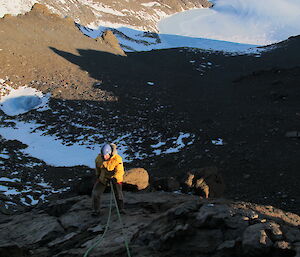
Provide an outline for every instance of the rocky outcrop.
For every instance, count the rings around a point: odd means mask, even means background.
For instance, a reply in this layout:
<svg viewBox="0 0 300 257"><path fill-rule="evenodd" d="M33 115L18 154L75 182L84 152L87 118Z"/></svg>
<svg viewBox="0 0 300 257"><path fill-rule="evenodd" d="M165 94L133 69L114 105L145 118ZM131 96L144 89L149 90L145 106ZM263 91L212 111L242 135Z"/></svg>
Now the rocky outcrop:
<svg viewBox="0 0 300 257"><path fill-rule="evenodd" d="M205 198L211 197L215 198L222 197L225 189L225 184L221 174L216 167L206 167L198 169L194 169L186 174L186 175L182 180L182 190L187 193L191 191L198 195L199 195Z"/></svg>
<svg viewBox="0 0 300 257"><path fill-rule="evenodd" d="M300 255L299 245L300 239L299 227L300 223L300 217L295 214L285 212L275 208L271 210L268 206L264 206L241 202L202 200L195 196L162 192L148 193L125 193L125 206L128 214L122 216L127 239L129 243L132 256L156 257L171 256L211 257L254 256L282 257ZM75 256L83 256L87 249L95 244L104 231L109 209L109 194L103 194L102 216L97 218L91 216L91 199L87 196L79 196L55 201L45 206L37 208L25 214L8 216L0 215L0 256L20 257L25 256ZM114 209L109 230L101 244L95 247L89 256L126 256L120 224Z"/></svg>
<svg viewBox="0 0 300 257"><path fill-rule="evenodd" d="M42 4L37 3L33 5L31 11L34 13L39 13L45 15L51 15L51 14L53 15L52 11L51 13L50 11L46 6Z"/></svg>
<svg viewBox="0 0 300 257"><path fill-rule="evenodd" d="M111 30L107 30L103 32L102 37L101 37L103 42L111 47L116 50L116 51L119 55L126 56L125 52L123 50L120 45L118 40Z"/></svg>
<svg viewBox="0 0 300 257"><path fill-rule="evenodd" d="M300 225L299 215L296 223L293 214L281 212L290 222L278 221L274 223L272 211L266 216L251 209L246 210L240 207L243 203L237 204L223 201L213 202L194 201L185 203L180 206L170 210L156 219L150 224L139 231L135 236L133 242L138 246L140 251L146 252L150 249L151 254L144 256L242 256L294 256L297 250L297 244L285 241L286 235L282 232L288 228L297 231Z"/></svg>

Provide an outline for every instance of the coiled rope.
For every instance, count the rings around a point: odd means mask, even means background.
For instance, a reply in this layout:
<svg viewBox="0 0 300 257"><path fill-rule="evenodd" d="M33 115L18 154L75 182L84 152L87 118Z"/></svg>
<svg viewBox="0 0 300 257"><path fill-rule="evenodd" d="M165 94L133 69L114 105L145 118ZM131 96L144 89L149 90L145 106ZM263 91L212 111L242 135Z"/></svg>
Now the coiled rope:
<svg viewBox="0 0 300 257"><path fill-rule="evenodd" d="M117 202L113 186L112 182L110 180L111 191L110 198L109 213L105 229L103 233L99 238L92 246L88 248L84 255L84 257L88 257L89 253L97 246L101 243L109 227L111 218L112 208L113 203L112 202L112 198L114 198L114 201L121 227L122 227L122 232L124 239L124 243L126 248L127 254L128 257L132 257L131 256L128 243L121 216L119 208Z"/></svg>

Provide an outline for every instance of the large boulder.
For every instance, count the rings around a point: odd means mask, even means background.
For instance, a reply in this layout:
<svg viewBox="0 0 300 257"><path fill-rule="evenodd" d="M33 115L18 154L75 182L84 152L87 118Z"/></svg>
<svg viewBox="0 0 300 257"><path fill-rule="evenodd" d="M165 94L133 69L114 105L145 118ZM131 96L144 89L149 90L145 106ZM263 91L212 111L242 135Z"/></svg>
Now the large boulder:
<svg viewBox="0 0 300 257"><path fill-rule="evenodd" d="M192 192L205 198L209 197L214 198L222 197L225 189L224 181L221 175L216 167L205 167L198 169L194 169L187 173L183 179L182 183L182 190L186 193L192 191Z"/></svg>
<svg viewBox="0 0 300 257"><path fill-rule="evenodd" d="M124 187L124 190L141 190L146 189L149 185L149 177L148 173L145 169L141 168L132 168L131 170L125 171L123 183Z"/></svg>
<svg viewBox="0 0 300 257"><path fill-rule="evenodd" d="M273 244L271 240L268 236L265 229L265 224L261 223L259 224L252 225L248 227L247 227L243 234L243 239L242 243L243 251L245 256L262 256L267 255L270 251Z"/></svg>

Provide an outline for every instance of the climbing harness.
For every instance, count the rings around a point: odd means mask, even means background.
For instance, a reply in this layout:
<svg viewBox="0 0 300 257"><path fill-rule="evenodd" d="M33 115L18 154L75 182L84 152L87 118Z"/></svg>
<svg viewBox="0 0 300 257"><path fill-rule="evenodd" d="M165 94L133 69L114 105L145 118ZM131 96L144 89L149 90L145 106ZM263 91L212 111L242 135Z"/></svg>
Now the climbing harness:
<svg viewBox="0 0 300 257"><path fill-rule="evenodd" d="M105 229L103 233L97 241L90 247L88 249L85 253L83 257L88 257L89 253L97 246L101 243L109 227L111 218L112 208L112 198L114 198L114 201L117 212L118 217L122 228L122 232L124 239L124 243L126 248L127 254L128 257L131 257L130 251L125 232L123 224L121 217L120 211L118 206L115 194L112 182L110 181L111 190L110 199L110 203L108 219L106 225Z"/></svg>

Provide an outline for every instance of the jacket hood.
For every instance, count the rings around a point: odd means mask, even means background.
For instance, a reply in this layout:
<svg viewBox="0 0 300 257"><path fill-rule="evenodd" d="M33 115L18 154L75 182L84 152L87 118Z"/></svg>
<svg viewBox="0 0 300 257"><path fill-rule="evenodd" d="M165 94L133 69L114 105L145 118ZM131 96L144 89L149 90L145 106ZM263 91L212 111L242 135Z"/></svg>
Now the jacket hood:
<svg viewBox="0 0 300 257"><path fill-rule="evenodd" d="M112 149L112 156L114 156L118 154L117 147L115 144L111 143L110 145Z"/></svg>

